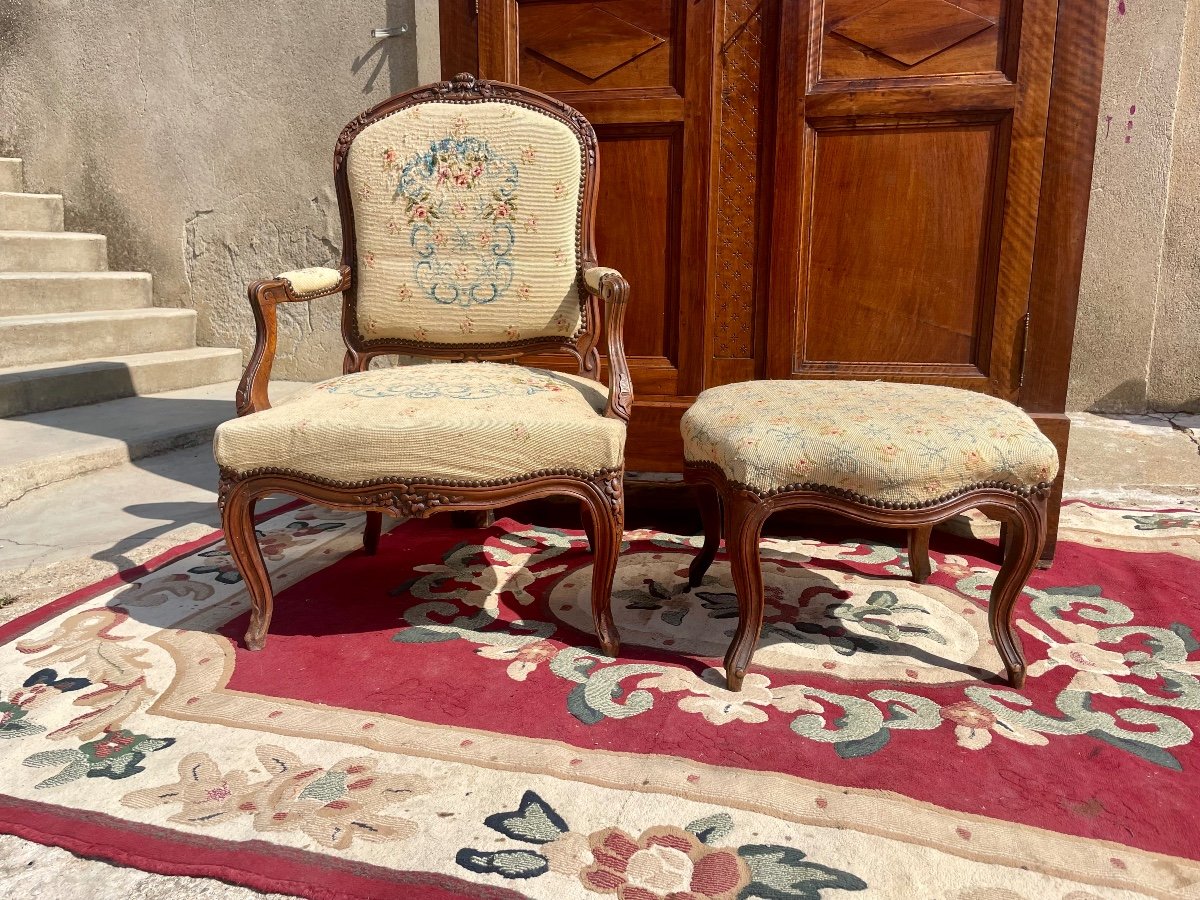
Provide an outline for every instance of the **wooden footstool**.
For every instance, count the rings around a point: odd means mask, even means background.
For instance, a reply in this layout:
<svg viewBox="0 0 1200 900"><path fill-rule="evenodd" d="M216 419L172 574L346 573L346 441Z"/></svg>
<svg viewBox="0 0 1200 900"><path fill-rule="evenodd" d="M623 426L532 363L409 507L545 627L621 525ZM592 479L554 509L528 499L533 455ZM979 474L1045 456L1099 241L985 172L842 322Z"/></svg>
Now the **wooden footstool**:
<svg viewBox="0 0 1200 900"><path fill-rule="evenodd" d="M1046 530L1046 501L1059 466L1056 449L1023 411L1003 400L969 391L937 386L888 383L808 380L746 382L705 390L682 419L687 481L698 486L705 531L705 545L690 567L690 586L698 586L718 551L724 528L741 618L725 659L728 686L739 691L757 643L763 620L763 588L758 546L764 521L775 511L806 507L836 512L871 524L909 529L909 557L913 579L921 583L929 576L928 541L933 524L975 507L1002 522L1003 563L990 594L989 625L1012 686L1020 689L1025 679L1025 660L1011 620L1012 609L1041 552Z"/></svg>

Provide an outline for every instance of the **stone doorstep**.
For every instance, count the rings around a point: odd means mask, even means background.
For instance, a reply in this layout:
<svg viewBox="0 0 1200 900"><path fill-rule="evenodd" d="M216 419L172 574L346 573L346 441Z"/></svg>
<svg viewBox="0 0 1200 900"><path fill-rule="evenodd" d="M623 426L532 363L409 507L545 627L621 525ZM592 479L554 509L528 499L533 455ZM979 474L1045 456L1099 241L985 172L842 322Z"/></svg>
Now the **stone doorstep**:
<svg viewBox="0 0 1200 900"><path fill-rule="evenodd" d="M152 307L152 278L147 272L70 272L0 273L0 317L26 315L33 311L46 314L142 308Z"/></svg>
<svg viewBox="0 0 1200 900"><path fill-rule="evenodd" d="M20 192L24 190L23 171L23 161L18 158L0 158L0 191L11 192Z"/></svg>
<svg viewBox="0 0 1200 900"><path fill-rule="evenodd" d="M62 196L53 194L35 194L0 191L0 230L47 232L61 232L64 228L64 206Z"/></svg>
<svg viewBox="0 0 1200 900"><path fill-rule="evenodd" d="M139 395L146 395L233 380L241 377L242 353L237 349L193 347L182 349L0 369L0 418L19 416Z"/></svg>
<svg viewBox="0 0 1200 900"><path fill-rule="evenodd" d="M122 399L0 420L0 508L38 489L102 469L173 450L209 442L218 423L235 416L233 399L238 382L230 381L210 385ZM273 382L272 396L277 401L304 387L307 383Z"/></svg>
<svg viewBox="0 0 1200 900"><path fill-rule="evenodd" d="M0 231L0 272L77 271L107 271L106 239L104 235L68 232Z"/></svg>
<svg viewBox="0 0 1200 900"><path fill-rule="evenodd" d="M195 326L197 315L194 310L149 307L129 310L109 310L0 317L0 356L10 367L35 366L41 363L95 358L191 348L195 345Z"/></svg>

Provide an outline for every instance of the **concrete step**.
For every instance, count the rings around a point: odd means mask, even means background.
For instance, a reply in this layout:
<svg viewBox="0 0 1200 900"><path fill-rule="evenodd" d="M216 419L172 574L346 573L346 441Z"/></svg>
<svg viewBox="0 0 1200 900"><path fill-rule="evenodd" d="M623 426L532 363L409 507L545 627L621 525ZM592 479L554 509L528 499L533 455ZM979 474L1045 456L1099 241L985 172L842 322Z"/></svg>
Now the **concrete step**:
<svg viewBox="0 0 1200 900"><path fill-rule="evenodd" d="M0 191L13 192L19 192L24 190L23 171L23 161L18 158L6 158L0 157Z"/></svg>
<svg viewBox="0 0 1200 900"><path fill-rule="evenodd" d="M10 367L35 365L41 363L95 358L191 348L195 343L196 311L158 308L0 317L0 358Z"/></svg>
<svg viewBox="0 0 1200 900"><path fill-rule="evenodd" d="M128 398L15 418L0 420L0 508L36 489L95 471L183 447L208 443L217 424L235 415L233 399L237 382L230 381L201 387ZM278 401L307 385L300 383L279 382L272 384L272 399Z"/></svg>
<svg viewBox="0 0 1200 900"><path fill-rule="evenodd" d="M18 416L129 397L175 390L238 379L242 368L242 353L237 349L200 347L186 349L0 369L0 418Z"/></svg>
<svg viewBox="0 0 1200 900"><path fill-rule="evenodd" d="M106 238L102 235L68 232L0 231L0 272L74 272L107 270Z"/></svg>
<svg viewBox="0 0 1200 900"><path fill-rule="evenodd" d="M143 308L152 307L152 280L149 273L127 272L38 272L34 273L0 273L0 317L5 316Z"/></svg>
<svg viewBox="0 0 1200 900"><path fill-rule="evenodd" d="M64 227L64 216L63 199L61 195L6 192L0 191L0 231L5 230L40 232L61 232Z"/></svg>

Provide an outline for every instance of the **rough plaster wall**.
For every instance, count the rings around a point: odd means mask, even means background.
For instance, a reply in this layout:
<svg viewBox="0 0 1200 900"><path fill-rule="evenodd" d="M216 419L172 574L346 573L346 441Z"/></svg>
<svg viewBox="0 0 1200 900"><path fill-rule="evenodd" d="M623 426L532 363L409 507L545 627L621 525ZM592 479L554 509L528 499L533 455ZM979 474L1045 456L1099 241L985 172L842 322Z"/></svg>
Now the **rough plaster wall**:
<svg viewBox="0 0 1200 900"><path fill-rule="evenodd" d="M1161 273L1148 377L1148 405L1154 409L1200 411L1200 2L1192 2L1189 7L1183 63L1175 122L1171 177L1166 215Z"/></svg>
<svg viewBox="0 0 1200 900"><path fill-rule="evenodd" d="M357 0L353 3L306 0L257 0L253 3L164 0L0 0L0 154L24 157L28 190L64 193L67 229L108 234L111 268L152 272L157 305L197 309L200 344L251 347L254 327L244 294L247 281L294 267L333 263L340 254L340 232L332 180L332 149L342 125L368 106L418 83L413 0ZM340 370L342 352L336 299L294 305L281 312L278 377L315 378ZM410 24L409 35L376 42L370 28ZM429 1L421 0L422 21L429 21Z"/></svg>
<svg viewBox="0 0 1200 900"><path fill-rule="evenodd" d="M1106 411L1142 411L1146 409L1148 364L1155 331L1155 316L1172 157L1172 144L1187 0L1111 0L1095 167L1067 408Z"/></svg>

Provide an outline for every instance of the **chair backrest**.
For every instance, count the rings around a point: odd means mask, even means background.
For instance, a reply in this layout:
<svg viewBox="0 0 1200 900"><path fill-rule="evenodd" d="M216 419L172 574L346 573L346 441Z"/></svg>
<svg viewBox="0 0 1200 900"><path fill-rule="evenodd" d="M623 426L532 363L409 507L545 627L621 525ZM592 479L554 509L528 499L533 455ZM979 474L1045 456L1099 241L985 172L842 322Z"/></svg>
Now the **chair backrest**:
<svg viewBox="0 0 1200 900"><path fill-rule="evenodd" d="M583 288L582 271L595 263L592 222L596 191L596 137L583 115L555 99L519 86L458 75L455 79L397 95L357 117L343 129L335 150L335 173L343 234L343 262L353 273L343 312L343 333L348 349L347 370L365 368L373 355L400 353L446 358L506 359L537 350L563 348L580 358L582 369L595 370L599 309Z"/></svg>

